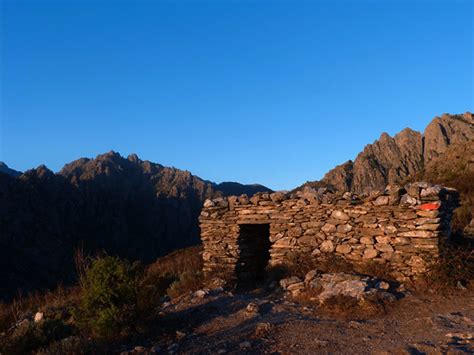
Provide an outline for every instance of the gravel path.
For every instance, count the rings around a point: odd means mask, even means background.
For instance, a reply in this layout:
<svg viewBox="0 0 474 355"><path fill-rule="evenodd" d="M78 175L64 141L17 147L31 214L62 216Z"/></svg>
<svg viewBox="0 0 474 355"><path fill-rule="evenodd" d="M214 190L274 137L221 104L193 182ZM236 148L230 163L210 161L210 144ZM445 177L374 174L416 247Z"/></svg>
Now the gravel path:
<svg viewBox="0 0 474 355"><path fill-rule="evenodd" d="M164 309L164 322L170 334L162 348L163 353L192 354L268 354L312 354L316 353L365 354L441 354L474 353L474 299L472 290L461 290L448 296L443 296L432 293L421 295L409 293L403 298L391 305L387 313L369 317L348 318L331 316L315 306L286 299L281 293L264 294L256 292L237 294L222 292L212 293L203 297L187 296Z"/></svg>

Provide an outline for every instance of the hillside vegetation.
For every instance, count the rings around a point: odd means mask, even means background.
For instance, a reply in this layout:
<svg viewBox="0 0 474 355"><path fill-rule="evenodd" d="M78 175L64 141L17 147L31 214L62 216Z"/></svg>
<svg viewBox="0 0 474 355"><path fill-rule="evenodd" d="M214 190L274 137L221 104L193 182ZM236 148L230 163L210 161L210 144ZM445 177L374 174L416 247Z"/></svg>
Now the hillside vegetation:
<svg viewBox="0 0 474 355"><path fill-rule="evenodd" d="M9 303L0 303L0 354L11 354L42 353L104 353L117 351L118 344L130 341L138 341L142 338L160 335L166 331L160 321L159 307L163 302L197 290L202 287L202 260L200 247L192 247L175 251L145 267L137 263L131 263L123 259L106 255L92 258L77 254L76 261L80 279L76 286L66 288L60 287L54 291L43 293L37 293L24 297L18 297Z"/></svg>

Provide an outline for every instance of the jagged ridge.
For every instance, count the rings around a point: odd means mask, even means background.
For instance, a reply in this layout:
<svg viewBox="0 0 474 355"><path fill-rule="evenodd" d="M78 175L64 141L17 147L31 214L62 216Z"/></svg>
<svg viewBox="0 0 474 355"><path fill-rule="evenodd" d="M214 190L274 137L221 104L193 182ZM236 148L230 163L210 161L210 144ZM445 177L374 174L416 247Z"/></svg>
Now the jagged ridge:
<svg viewBox="0 0 474 355"><path fill-rule="evenodd" d="M198 218L203 200L227 194L219 190L219 185L193 175L189 172L141 160L134 154L125 159L115 152L98 155L95 159L82 158L67 164L56 174L43 165L28 171L16 178L0 172L0 258L5 266L0 269L0 278L4 280L0 286L0 294L4 295L19 288L25 290L56 285L57 281L72 282L74 275L73 253L76 248L83 248L88 253L95 253L101 250L134 260L149 262L170 251L199 243ZM233 184L233 192L244 193L269 190L267 188L251 185Z"/></svg>
<svg viewBox="0 0 474 355"><path fill-rule="evenodd" d="M422 134L407 128L393 137L383 132L379 139L372 144L367 145L354 161L349 161L329 171L320 182L309 182L304 185L316 186L327 185L341 191L350 191L356 193L361 193L384 189L385 185L398 183L422 171L424 166L428 164L433 160L443 155L451 145L461 145L474 140L474 119L472 113L466 113L462 115L453 115L445 114L440 117L435 117Z"/></svg>

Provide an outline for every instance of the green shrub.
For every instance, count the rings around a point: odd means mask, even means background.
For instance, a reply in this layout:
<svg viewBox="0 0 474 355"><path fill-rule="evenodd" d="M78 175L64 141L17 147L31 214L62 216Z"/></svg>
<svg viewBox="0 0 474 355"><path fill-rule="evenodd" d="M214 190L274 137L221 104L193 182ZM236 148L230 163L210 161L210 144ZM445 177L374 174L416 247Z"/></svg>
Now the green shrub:
<svg viewBox="0 0 474 355"><path fill-rule="evenodd" d="M94 260L81 279L82 292L79 307L74 310L74 315L80 328L84 330L89 331L95 336L108 338L118 336L132 324L136 312L139 276L138 265L127 262L116 257L106 256Z"/></svg>

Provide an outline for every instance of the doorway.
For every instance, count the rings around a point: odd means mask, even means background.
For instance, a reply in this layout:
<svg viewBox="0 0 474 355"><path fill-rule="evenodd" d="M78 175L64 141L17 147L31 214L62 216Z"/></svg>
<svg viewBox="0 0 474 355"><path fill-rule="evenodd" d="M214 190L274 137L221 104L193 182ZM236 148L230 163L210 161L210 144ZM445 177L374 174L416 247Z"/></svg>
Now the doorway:
<svg viewBox="0 0 474 355"><path fill-rule="evenodd" d="M270 251L271 243L269 238L270 234L270 228L269 224L241 224L239 233L238 244L240 254L236 270L236 274L239 286L244 287L255 287L265 279L267 266L270 258Z"/></svg>

